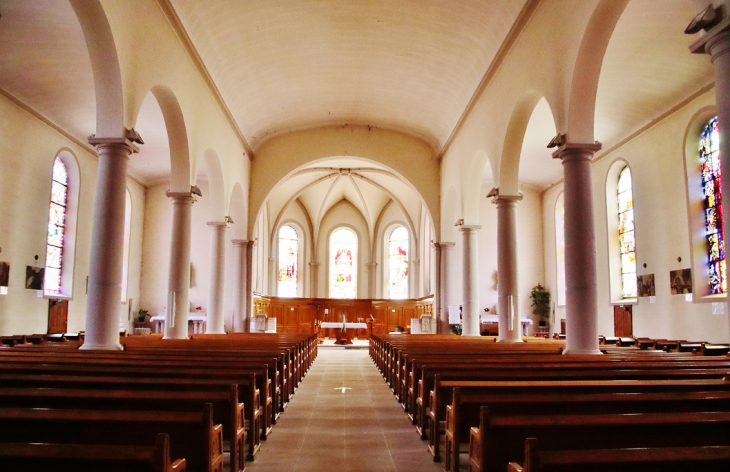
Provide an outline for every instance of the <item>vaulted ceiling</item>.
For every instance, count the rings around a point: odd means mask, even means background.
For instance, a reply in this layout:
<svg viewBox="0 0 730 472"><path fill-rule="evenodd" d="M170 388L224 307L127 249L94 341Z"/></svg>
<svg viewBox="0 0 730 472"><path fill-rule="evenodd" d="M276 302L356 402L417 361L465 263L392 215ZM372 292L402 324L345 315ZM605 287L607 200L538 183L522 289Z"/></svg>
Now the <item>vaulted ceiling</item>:
<svg viewBox="0 0 730 472"><path fill-rule="evenodd" d="M325 125L362 124L399 130L429 142L437 156L462 116L483 77L527 0L402 0L396 1L342 0L156 0L172 6L246 140L254 150L272 136L293 130ZM704 0L632 0L622 15L605 56L596 105L596 136L606 149L645 126L713 80L708 58L689 54L687 47L695 38L681 33ZM83 142L95 127L94 89L90 63L80 26L67 0L0 0L0 91L39 113L70 135ZM544 144L556 130L544 101L536 110L525 137L520 172L522 182L542 189L561 179L561 167L551 160ZM147 186L168 177L169 161L164 122L155 103L144 102L139 118L140 131L148 144L130 163L130 174Z"/></svg>

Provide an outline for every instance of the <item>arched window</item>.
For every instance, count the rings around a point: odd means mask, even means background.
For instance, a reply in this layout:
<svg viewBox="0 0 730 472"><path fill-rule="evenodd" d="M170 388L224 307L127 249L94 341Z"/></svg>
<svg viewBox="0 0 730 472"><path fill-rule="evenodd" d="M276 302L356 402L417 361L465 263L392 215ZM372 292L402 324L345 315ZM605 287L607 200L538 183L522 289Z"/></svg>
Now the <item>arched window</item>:
<svg viewBox="0 0 730 472"><path fill-rule="evenodd" d="M722 176L721 171L719 147L719 133L717 116L708 121L701 132L699 144L699 152L702 178L706 234L708 245L709 282L711 294L717 294L726 293L727 286L726 277L726 268L723 233L723 215L721 182Z"/></svg>
<svg viewBox="0 0 730 472"><path fill-rule="evenodd" d="M62 291L62 278L64 247L68 186L68 173L66 167L60 158L56 157L54 161L51 194L51 200L49 212L48 230L45 265L44 289L45 295L60 295Z"/></svg>
<svg viewBox="0 0 730 472"><path fill-rule="evenodd" d="M279 229L278 248L278 287L277 285L278 296L285 297L297 297L297 283L298 267L297 269L299 237L295 229L289 225L284 225Z"/></svg>
<svg viewBox="0 0 730 472"><path fill-rule="evenodd" d="M637 282L636 263L634 219L631 172L629 166L624 166L619 175L617 185L618 219L618 225L620 252L620 264L621 276L622 298L637 298Z"/></svg>
<svg viewBox="0 0 730 472"><path fill-rule="evenodd" d="M351 230L344 228L340 228L333 232L330 238L330 275L329 294L330 298L357 298L357 269L358 239L356 234Z"/></svg>
<svg viewBox="0 0 730 472"><path fill-rule="evenodd" d="M399 226L392 231L389 241L389 298L394 299L403 299L408 297L408 273L409 268L408 259L409 237L408 232L405 227Z"/></svg>

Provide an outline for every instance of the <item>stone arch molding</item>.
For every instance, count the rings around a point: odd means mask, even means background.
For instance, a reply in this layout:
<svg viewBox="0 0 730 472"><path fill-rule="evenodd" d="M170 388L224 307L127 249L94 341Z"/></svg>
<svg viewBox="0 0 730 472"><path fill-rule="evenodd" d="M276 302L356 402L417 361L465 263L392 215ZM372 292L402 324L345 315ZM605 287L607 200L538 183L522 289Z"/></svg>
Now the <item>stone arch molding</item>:
<svg viewBox="0 0 730 472"><path fill-rule="evenodd" d="M568 133L567 141L577 143L594 143L594 130L595 108L599 79L604 56L617 23L630 0L600 0L589 21L582 39L574 67L570 92L567 129Z"/></svg>
<svg viewBox="0 0 730 472"><path fill-rule="evenodd" d="M187 128L181 106L174 92L168 87L164 85L156 85L150 89L162 112L164 119L169 143L171 171L170 180L170 192L190 192L191 180L191 163Z"/></svg>
<svg viewBox="0 0 730 472"><path fill-rule="evenodd" d="M212 149L207 149L203 154L203 159L207 170L208 186L208 192L210 196L210 203L209 208L211 221L224 222L226 214L225 185L220 160L217 153Z"/></svg>
<svg viewBox="0 0 730 472"><path fill-rule="evenodd" d="M122 79L117 51L109 22L101 3L97 0L69 0L80 24L88 49L94 79L96 102L96 138L118 138L124 135L124 107Z"/></svg>
<svg viewBox="0 0 730 472"><path fill-rule="evenodd" d="M510 117L503 144L498 176L494 185L500 189L500 195L518 195L519 170L520 160L526 132L530 119L537 105L544 97L552 113L553 108L547 98L537 91L531 90L524 94L517 102ZM555 118L553 114L553 123L555 123Z"/></svg>
<svg viewBox="0 0 730 472"><path fill-rule="evenodd" d="M266 141L256 152L256 159L252 161L250 199L249 228L253 228L255 221L274 189L304 167L318 161L339 157L375 162L387 169L416 192L432 216L436 228L440 227L439 209L440 166L430 145L419 139L399 132L375 128L351 126L310 129L291 133Z"/></svg>

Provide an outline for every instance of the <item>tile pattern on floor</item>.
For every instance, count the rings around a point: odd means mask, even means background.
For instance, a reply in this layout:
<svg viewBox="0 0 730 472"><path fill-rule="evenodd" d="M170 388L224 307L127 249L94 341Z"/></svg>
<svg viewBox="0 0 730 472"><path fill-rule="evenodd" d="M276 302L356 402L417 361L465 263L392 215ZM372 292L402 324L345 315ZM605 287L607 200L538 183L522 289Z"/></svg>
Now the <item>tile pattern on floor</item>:
<svg viewBox="0 0 730 472"><path fill-rule="evenodd" d="M247 464L247 472L326 472L333 471L356 472L423 472L443 470L441 463L434 463L425 441L421 441L407 417L368 355L368 350L354 349L346 350L322 349L285 412L281 416L268 440L262 442L262 446L254 461ZM343 394L342 386L348 388Z"/></svg>

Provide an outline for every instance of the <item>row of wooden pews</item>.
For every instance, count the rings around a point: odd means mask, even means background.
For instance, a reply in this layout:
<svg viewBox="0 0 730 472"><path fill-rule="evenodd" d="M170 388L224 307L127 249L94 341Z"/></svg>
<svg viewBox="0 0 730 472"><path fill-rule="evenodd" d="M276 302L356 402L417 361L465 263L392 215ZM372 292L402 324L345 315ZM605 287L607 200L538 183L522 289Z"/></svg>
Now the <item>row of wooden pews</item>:
<svg viewBox="0 0 730 472"><path fill-rule="evenodd" d="M605 336L599 336L600 349L605 352L610 352L614 347L618 348L637 349L650 353L661 352L675 352L690 353L702 356L726 356L730 351L730 345L724 344L709 343L704 341L694 341L627 337Z"/></svg>
<svg viewBox="0 0 730 472"><path fill-rule="evenodd" d="M230 451L230 471L244 471L246 460L253 460L261 444L268 436L318 353L315 335L291 334L242 334L198 335L186 340L164 340L159 336L122 337L123 351L79 351L80 340L60 343L22 344L0 346L0 450L7 444L76 444L90 447L91 455L97 446L159 446L158 433L167 434L164 444L170 457L186 459L183 464L167 460L167 470L223 471L224 450Z"/></svg>
<svg viewBox="0 0 730 472"><path fill-rule="evenodd" d="M445 470L458 470L460 462L459 452L469 450L469 470L505 470L508 463L524 464L525 439L536 438L542 450L574 449L730 446L729 424L730 414L730 359L726 356L702 357L690 353L657 351L654 356L638 349L617 350L602 356L563 356L561 341L529 338L527 343L509 344L496 343L492 337L462 338L447 335L417 336L373 335L369 353L415 425L417 433L429 440L429 449L437 462L443 458ZM720 461L726 468L730 463ZM661 433L668 428L672 433Z"/></svg>

